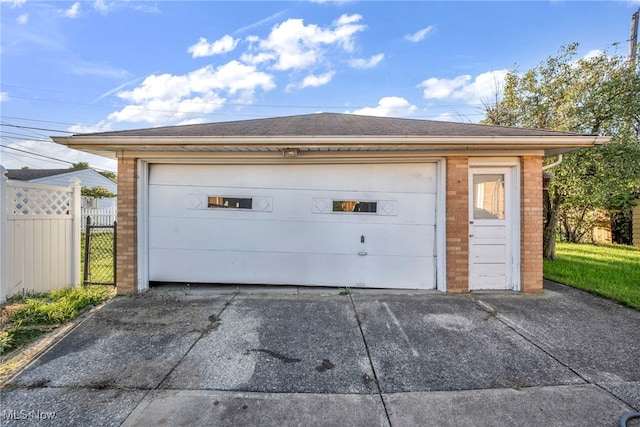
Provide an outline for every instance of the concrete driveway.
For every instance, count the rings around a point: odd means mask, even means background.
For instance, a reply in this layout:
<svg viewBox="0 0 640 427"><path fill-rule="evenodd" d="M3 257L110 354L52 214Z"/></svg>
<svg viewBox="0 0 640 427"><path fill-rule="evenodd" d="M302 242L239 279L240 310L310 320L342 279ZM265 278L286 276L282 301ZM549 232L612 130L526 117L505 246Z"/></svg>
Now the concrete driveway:
<svg viewBox="0 0 640 427"><path fill-rule="evenodd" d="M0 391L0 425L100 425L144 426L149 425L280 426L292 425L390 426L498 426L502 425L563 426L615 426L622 415L640 410L640 312L561 285L547 283L544 294L490 293L451 295L434 292L388 292L361 290L341 296L338 289L225 287L157 288L143 295L116 298L81 322Z"/></svg>

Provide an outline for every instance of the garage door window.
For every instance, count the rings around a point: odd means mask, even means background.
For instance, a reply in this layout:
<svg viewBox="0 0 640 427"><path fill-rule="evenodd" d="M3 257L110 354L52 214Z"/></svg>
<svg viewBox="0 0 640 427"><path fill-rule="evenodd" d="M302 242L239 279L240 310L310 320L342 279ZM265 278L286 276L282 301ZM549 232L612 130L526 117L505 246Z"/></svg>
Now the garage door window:
<svg viewBox="0 0 640 427"><path fill-rule="evenodd" d="M348 212L371 213L377 213L377 202L366 201L368 202L356 201L333 200L333 212Z"/></svg>
<svg viewBox="0 0 640 427"><path fill-rule="evenodd" d="M219 208L226 209L224 208L239 209L246 209L251 210L253 205L253 198L230 197L214 196L208 196L208 207L213 209Z"/></svg>

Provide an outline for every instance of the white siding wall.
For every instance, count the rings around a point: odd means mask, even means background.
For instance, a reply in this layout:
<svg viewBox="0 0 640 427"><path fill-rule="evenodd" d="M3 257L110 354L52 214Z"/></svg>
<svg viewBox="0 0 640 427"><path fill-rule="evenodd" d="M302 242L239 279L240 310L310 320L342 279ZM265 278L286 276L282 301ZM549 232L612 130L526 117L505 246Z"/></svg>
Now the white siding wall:
<svg viewBox="0 0 640 427"><path fill-rule="evenodd" d="M117 184L114 182L103 176L91 169L83 169L81 170L72 170L68 173L32 180L31 182L50 185L61 186L65 186L69 185L69 180L73 177L79 178L81 182L81 186L92 188L97 186L101 186L114 193L117 193Z"/></svg>
<svg viewBox="0 0 640 427"><path fill-rule="evenodd" d="M76 178L72 187L61 187L7 180L3 169L0 178L1 195L0 220L0 301L4 301L7 297L24 292L43 292L79 284L80 280L80 184Z"/></svg>
<svg viewBox="0 0 640 427"><path fill-rule="evenodd" d="M72 170L68 173L32 180L31 182L42 184L58 186L67 186L71 178L75 177L79 178L83 187L92 188L98 186L104 187L105 188L112 193L117 194L117 183L114 182L91 169L83 169L81 170ZM97 203L97 209L107 209L114 208L117 204L117 198L107 198L99 199Z"/></svg>

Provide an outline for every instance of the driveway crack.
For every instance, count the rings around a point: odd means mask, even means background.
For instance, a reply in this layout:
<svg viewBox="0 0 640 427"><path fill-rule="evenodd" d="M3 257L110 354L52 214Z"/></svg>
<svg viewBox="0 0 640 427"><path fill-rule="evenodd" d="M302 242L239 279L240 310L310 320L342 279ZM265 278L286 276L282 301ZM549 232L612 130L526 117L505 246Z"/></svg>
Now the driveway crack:
<svg viewBox="0 0 640 427"><path fill-rule="evenodd" d="M374 381L376 385L377 389L388 423L390 427L392 426L392 424L389 413L380 384L373 361L371 355L367 340L363 331L361 321L353 299L353 295L349 293L349 297L355 317L364 345L369 363L374 377Z"/></svg>
<svg viewBox="0 0 640 427"><path fill-rule="evenodd" d="M628 406L632 406L629 403L624 401L602 386L596 381L591 381L567 363L563 362L563 361L541 345L521 332L517 326L505 316L504 316L491 306L485 302L472 297L471 299L483 309L489 313L489 317L497 320L533 346L541 351L546 355L570 371L587 384L595 386L614 398Z"/></svg>
<svg viewBox="0 0 640 427"><path fill-rule="evenodd" d="M222 314L225 310L233 301L239 292L233 294L231 298L224 303L218 313L215 313L208 317L211 322L212 322L210 326L201 331L201 332L197 339L192 343L184 354L180 358L177 362L158 383L152 390L156 390L160 388L167 380L171 375L176 368L181 364L184 359L201 339L209 334L213 330L217 329L220 323L220 319Z"/></svg>

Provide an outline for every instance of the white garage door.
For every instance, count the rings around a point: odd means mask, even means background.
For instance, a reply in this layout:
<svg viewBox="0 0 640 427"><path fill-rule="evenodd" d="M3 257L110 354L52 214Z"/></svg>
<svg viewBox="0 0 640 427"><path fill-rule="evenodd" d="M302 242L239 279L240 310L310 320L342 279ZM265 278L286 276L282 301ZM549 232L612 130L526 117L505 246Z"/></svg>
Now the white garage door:
<svg viewBox="0 0 640 427"><path fill-rule="evenodd" d="M324 286L435 289L436 163L414 164L334 165L151 165L149 180L149 276L151 281L203 283L319 285Z"/></svg>

